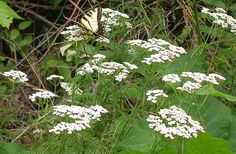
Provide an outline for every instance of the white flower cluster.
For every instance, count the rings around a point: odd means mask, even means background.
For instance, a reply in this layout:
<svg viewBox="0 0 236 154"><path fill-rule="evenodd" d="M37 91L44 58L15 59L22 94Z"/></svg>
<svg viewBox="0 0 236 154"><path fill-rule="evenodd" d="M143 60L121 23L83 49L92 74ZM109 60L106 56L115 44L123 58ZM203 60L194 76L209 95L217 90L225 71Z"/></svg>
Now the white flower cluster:
<svg viewBox="0 0 236 154"><path fill-rule="evenodd" d="M127 14L119 12L120 11L116 11L109 8L103 8L102 10L102 14L101 21L104 25L105 30L106 32L110 32L112 28L112 27L116 27L125 26L129 28L133 26L128 22L127 23L127 19L129 19L129 16Z"/></svg>
<svg viewBox="0 0 236 154"><path fill-rule="evenodd" d="M66 27L66 30L61 32L62 35L64 35L67 41L75 41L73 42L85 40L87 39L87 35L83 35L85 34L84 33L86 34L86 32L83 31L79 26L75 25L71 26Z"/></svg>
<svg viewBox="0 0 236 154"><path fill-rule="evenodd" d="M28 81L27 75L23 72L22 71L10 70L12 71L5 72L4 71L2 75L6 77L11 77L11 79L19 82L23 83L27 81Z"/></svg>
<svg viewBox="0 0 236 154"><path fill-rule="evenodd" d="M165 109L161 109L158 113L158 115L149 115L149 118L148 116L147 120L149 123L149 128L151 128L158 132L162 134L167 138L173 139L178 136L179 137L186 138L190 138L194 137L196 138L199 132L204 132L204 130L203 128L198 121L193 120L191 116L190 116L181 108L179 108L175 106L171 106L170 108Z"/></svg>
<svg viewBox="0 0 236 154"><path fill-rule="evenodd" d="M189 93L192 93L196 90L201 88L203 86L199 83L190 81L188 81L184 83L182 87L177 87L176 89L183 91L185 91Z"/></svg>
<svg viewBox="0 0 236 154"><path fill-rule="evenodd" d="M48 80L58 79L63 80L65 78L62 76L53 74L49 76L45 79Z"/></svg>
<svg viewBox="0 0 236 154"><path fill-rule="evenodd" d="M147 101L151 101L153 103L157 103L157 98L161 96L162 97L168 97L168 95L167 95L162 91L164 90L155 89L157 90L148 90L146 93L147 97L148 95Z"/></svg>
<svg viewBox="0 0 236 154"><path fill-rule="evenodd" d="M185 91L189 93L193 93L196 90L201 88L203 82L210 82L210 83L218 85L220 83L217 81L221 80L225 80L225 78L219 74L211 73L207 75L203 73L197 72L181 72L183 73L179 76L178 74L170 74L163 76L162 80L165 82L166 82L174 83L181 82L181 78L179 77L189 78L194 81L188 81L184 83L182 87L177 87L178 91L179 90Z"/></svg>
<svg viewBox="0 0 236 154"><path fill-rule="evenodd" d="M184 72L180 75L183 77L188 77L199 83L202 83L204 81L209 82L213 84L217 84L217 85L219 84L218 80L227 80L222 76L218 74L212 73L208 74L210 75L203 74L205 73L193 72Z"/></svg>
<svg viewBox="0 0 236 154"><path fill-rule="evenodd" d="M103 36L99 36L101 37L98 37L95 41L103 43L110 43L110 40L107 38Z"/></svg>
<svg viewBox="0 0 236 154"><path fill-rule="evenodd" d="M211 10L207 8L203 7L202 9L202 13L206 14L214 18L213 23L220 25L223 28L230 28L231 32L236 34L236 19L235 19L231 16L227 15L225 10L221 8L216 8Z"/></svg>
<svg viewBox="0 0 236 154"><path fill-rule="evenodd" d="M54 106L54 112L53 114L61 117L65 117L66 116L72 119L74 119L74 122L70 123L66 122L61 122L55 126L54 127L53 129L49 130L49 132L54 132L55 134L59 134L63 131L67 131L68 134L72 134L73 131L80 131L90 127L90 125L91 121L96 120L100 121L101 113L108 113L108 111L101 106L97 105L89 107L89 108L79 106L71 105L73 106L61 105L56 105L58 106Z"/></svg>
<svg viewBox="0 0 236 154"><path fill-rule="evenodd" d="M181 80L179 76L177 75L179 74L170 74L163 76L162 80L166 82L174 83L181 82Z"/></svg>
<svg viewBox="0 0 236 154"><path fill-rule="evenodd" d="M153 54L149 57L143 58L145 59L141 61L149 65L153 63L165 63L165 61L172 61L174 58L179 57L181 56L179 55L186 53L185 49L184 48L173 45L161 39L151 38L146 41L142 40L130 40L126 42L129 45L133 46L137 46L145 49L148 51L157 53Z"/></svg>
<svg viewBox="0 0 236 154"><path fill-rule="evenodd" d="M60 85L64 90L65 88L65 90L70 97L72 94L80 95L84 92L80 89L75 87L76 86L71 83L61 82Z"/></svg>
<svg viewBox="0 0 236 154"><path fill-rule="evenodd" d="M100 62L105 59L105 56L100 54L97 55L94 55L92 60L89 62L80 67L77 71L77 74L81 75L85 75L89 73L94 73L92 72L96 71L99 73L104 74L109 76L110 75L116 74L115 76L115 80L117 81L121 81L127 77L131 70L137 69L137 66L128 62L125 62L122 64L115 62Z"/></svg>
<svg viewBox="0 0 236 154"><path fill-rule="evenodd" d="M47 90L40 89L36 89L39 91L37 92L36 92L29 96L29 98L32 102L36 101L37 98L47 99L55 97L59 97L57 95Z"/></svg>

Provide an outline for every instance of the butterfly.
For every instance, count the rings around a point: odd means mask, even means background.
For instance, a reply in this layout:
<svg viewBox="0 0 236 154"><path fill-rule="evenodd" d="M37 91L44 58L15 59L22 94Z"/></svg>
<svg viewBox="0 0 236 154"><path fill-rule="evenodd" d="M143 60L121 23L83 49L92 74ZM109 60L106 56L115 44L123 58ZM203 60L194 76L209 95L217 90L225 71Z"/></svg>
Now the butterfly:
<svg viewBox="0 0 236 154"><path fill-rule="evenodd" d="M94 8L94 9L90 11L85 14L84 14L79 23L80 26L83 30L84 31L88 33L88 34L92 34L96 36L102 36L104 32L103 27L101 22L102 12L102 8L100 7L96 8Z"/></svg>

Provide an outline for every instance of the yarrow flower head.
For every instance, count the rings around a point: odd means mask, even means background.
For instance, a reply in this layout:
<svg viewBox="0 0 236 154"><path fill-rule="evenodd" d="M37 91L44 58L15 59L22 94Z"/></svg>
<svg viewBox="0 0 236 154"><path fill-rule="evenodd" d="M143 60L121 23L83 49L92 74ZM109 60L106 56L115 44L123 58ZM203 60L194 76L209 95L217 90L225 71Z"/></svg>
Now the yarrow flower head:
<svg viewBox="0 0 236 154"><path fill-rule="evenodd" d="M236 34L236 19L235 19L231 16L227 15L226 11L224 9L220 8L210 9L203 7L202 9L202 13L206 14L214 18L213 23L214 23L221 26L223 28L229 28L232 33Z"/></svg>
<svg viewBox="0 0 236 154"><path fill-rule="evenodd" d="M67 41L72 42L70 41L75 42L85 40L89 39L88 38L88 35L84 35L86 34L86 32L82 30L79 26L75 25L71 26L69 26L65 28L67 30L62 31L61 34L64 35Z"/></svg>
<svg viewBox="0 0 236 154"><path fill-rule="evenodd" d="M174 83L181 82L181 80L179 76L177 75L179 74L170 74L163 76L162 80L166 82Z"/></svg>
<svg viewBox="0 0 236 154"><path fill-rule="evenodd" d="M188 81L185 83L184 83L182 87L177 87L176 89L188 92L188 93L192 93L196 90L201 88L202 87L200 83Z"/></svg>
<svg viewBox="0 0 236 154"><path fill-rule="evenodd" d="M176 137L180 137L189 139L190 138L194 137L196 138L199 132L204 132L204 130L203 128L198 121L193 120L191 116L190 116L181 108L179 108L175 106L171 106L170 108L165 109L161 109L158 113L158 115L149 115L149 118L148 116L147 120L149 124L149 128L151 128L158 132L162 134L167 138L173 139Z"/></svg>
<svg viewBox="0 0 236 154"><path fill-rule="evenodd" d="M16 81L19 82L23 83L27 81L28 81L27 75L23 72L22 71L10 70L12 71L5 72L4 71L2 75L6 77L10 77L11 79Z"/></svg>
<svg viewBox="0 0 236 154"><path fill-rule="evenodd" d="M181 72L183 73L179 76L186 77L190 78L199 83L201 83L205 81L205 82L209 82L213 84L218 84L216 85L220 84L217 82L220 80L227 80L222 76L218 74L212 73L211 73L207 75L203 73L197 72Z"/></svg>
<svg viewBox="0 0 236 154"><path fill-rule="evenodd" d="M48 76L46 79L46 80L50 80L57 79L63 80L65 78L62 76L53 74L53 75Z"/></svg>
<svg viewBox="0 0 236 154"><path fill-rule="evenodd" d="M80 95L84 92L79 88L76 88L75 85L71 84L73 83L61 82L60 85L64 90L65 88L65 90L69 96L73 94Z"/></svg>
<svg viewBox="0 0 236 154"><path fill-rule="evenodd" d="M58 106L54 106L54 110L53 114L62 117L69 117L69 118L74 120L74 122L61 122L56 125L53 129L49 130L49 132L54 132L55 134L59 134L64 131L67 131L68 134L72 134L74 130L75 131L79 131L84 130L87 128L91 127L90 124L93 120L97 120L100 121L101 114L104 113L108 113L108 111L104 108L103 107L98 105L92 106L88 108L80 106L70 105L72 106L62 105L56 105Z"/></svg>
<svg viewBox="0 0 236 154"><path fill-rule="evenodd" d="M119 12L120 11L116 11L109 8L103 8L102 10L102 14L101 21L104 25L105 32L110 32L112 29L112 27L116 27L127 26L125 27L129 28L133 26L128 22L129 16L127 14Z"/></svg>
<svg viewBox="0 0 236 154"><path fill-rule="evenodd" d="M115 75L115 80L118 81L122 81L122 80L127 78L130 71L138 68L137 66L128 62L125 62L122 64L115 62L100 62L106 58L104 55L98 54L96 55L94 55L92 60L82 66L77 70L77 74L81 75L85 75L90 73L94 73L95 71L99 73L104 74L108 76L113 75Z"/></svg>
<svg viewBox="0 0 236 154"><path fill-rule="evenodd" d="M162 81L166 82L177 83L175 82L180 82L184 79L183 78L190 80L188 81L183 83L183 85L179 87L177 87L178 90L185 91L189 93L193 93L196 90L201 88L204 83L209 82L212 84L214 84L218 85L220 80L224 80L226 79L222 76L218 74L212 73L208 74L208 75L203 73L197 72L182 72L180 75L176 74L168 74L164 76L163 75Z"/></svg>
<svg viewBox="0 0 236 154"><path fill-rule="evenodd" d="M157 90L149 90L146 92L147 98L148 96L147 101L151 101L153 103L157 103L158 99L157 101L158 97L168 97L168 95L167 95L162 91L164 90L155 89Z"/></svg>
<svg viewBox="0 0 236 154"><path fill-rule="evenodd" d="M153 63L164 63L167 61L172 61L174 58L179 57L181 56L179 55L186 53L185 49L184 48L173 45L168 42L161 39L151 38L146 41L142 40L130 40L126 42L126 43L132 47L133 46L137 46L141 48L145 49L150 52L155 53L143 59L142 62L147 64L149 65Z"/></svg>
<svg viewBox="0 0 236 154"><path fill-rule="evenodd" d="M59 97L57 95L47 90L40 89L36 89L39 91L37 92L36 92L29 96L29 99L33 102L34 102L39 98L45 99L49 99L55 97Z"/></svg>

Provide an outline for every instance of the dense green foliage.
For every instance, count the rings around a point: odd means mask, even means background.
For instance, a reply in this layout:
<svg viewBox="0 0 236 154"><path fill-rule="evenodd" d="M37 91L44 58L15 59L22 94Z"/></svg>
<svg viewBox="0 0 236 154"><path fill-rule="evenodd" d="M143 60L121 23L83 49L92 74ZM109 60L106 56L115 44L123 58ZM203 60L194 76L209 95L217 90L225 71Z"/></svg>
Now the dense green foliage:
<svg viewBox="0 0 236 154"><path fill-rule="evenodd" d="M0 132L0 154L37 153L106 153L135 154L150 153L173 154L177 153L198 154L228 154L236 152L236 49L236 33L232 33L229 28L224 28L212 22L212 17L201 12L202 7L213 8L220 7L226 10L228 14L236 19L236 3L230 0L174 1L163 1L138 0L122 1L108 0L100 2L96 0L88 1L55 0L45 1L14 1L0 0ZM98 6L117 10L130 16L129 21L133 28L115 27L107 36L111 43L104 43L95 42L93 37L86 41L68 42L60 33L67 26L77 24L81 16L80 9L87 11ZM196 138L184 139L180 137L173 139L166 138L161 134L149 128L146 120L149 114L157 114L160 109L167 108L174 105L183 108L193 119L200 122L206 132L198 134ZM58 134L48 132L62 119L53 115L53 106L58 104L87 106L100 105L107 109L108 113L102 115L101 120L92 123L91 128L70 134L65 132ZM138 39L146 40L150 38L162 39L185 49L187 53L168 62L145 65L141 62L148 54L144 48L135 48L135 52L129 53L130 47L125 43L127 40ZM139 67L132 71L125 80L119 82L115 80L115 75L107 76L103 74L96 73L83 76L75 74L78 68L91 61L94 54L102 54L106 56L106 60L120 63L129 62ZM201 72L206 74L213 73L221 74L227 80L221 81L219 85L207 84L192 94L176 90L177 85L162 82L162 76L172 73L179 74L183 72ZM83 95L77 95L73 92L72 96L68 96L59 85L59 82L51 82L45 79L53 73L64 77L64 81L75 85L72 89L79 88L83 90ZM46 89L55 93L60 97L47 100L42 99L35 102L29 101L29 96L36 91L36 88ZM28 74L29 79L28 83L17 83L2 75L4 71L20 70ZM162 98L156 103L151 103L146 100L146 92L151 89L163 89L168 97ZM80 57L86 53L89 57Z"/></svg>

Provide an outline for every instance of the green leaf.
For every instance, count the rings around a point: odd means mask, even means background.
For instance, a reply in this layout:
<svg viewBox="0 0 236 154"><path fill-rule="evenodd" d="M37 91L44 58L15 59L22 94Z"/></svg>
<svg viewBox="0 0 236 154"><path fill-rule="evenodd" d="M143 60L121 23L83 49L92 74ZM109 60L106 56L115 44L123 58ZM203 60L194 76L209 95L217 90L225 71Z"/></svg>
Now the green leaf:
<svg viewBox="0 0 236 154"><path fill-rule="evenodd" d="M5 143L7 142L0 141L0 153L3 154L15 154L19 153L19 154L24 152L24 150L22 146L18 144L14 143Z"/></svg>
<svg viewBox="0 0 236 154"><path fill-rule="evenodd" d="M23 30L27 28L31 25L31 21L24 21L20 23L18 27L18 29Z"/></svg>
<svg viewBox="0 0 236 154"><path fill-rule="evenodd" d="M0 0L0 25L3 27L9 28L10 24L12 23L13 19L23 19L23 18L16 14L16 12L9 7L6 3L6 2Z"/></svg>
<svg viewBox="0 0 236 154"><path fill-rule="evenodd" d="M10 39L13 40L17 38L20 34L20 31L17 29L13 29L12 31L11 29L10 35Z"/></svg>
<svg viewBox="0 0 236 154"><path fill-rule="evenodd" d="M32 40L32 36L30 35L25 36L22 40L21 39L18 43L18 47L20 47L20 48L24 46L27 46Z"/></svg>
<svg viewBox="0 0 236 154"><path fill-rule="evenodd" d="M58 5L63 1L61 0L51 0L51 3L55 6L53 7L58 7Z"/></svg>
<svg viewBox="0 0 236 154"><path fill-rule="evenodd" d="M225 8L226 7L224 3L224 2L221 1L223 0L203 0L203 2L207 5L211 5L211 6Z"/></svg>
<svg viewBox="0 0 236 154"><path fill-rule="evenodd" d="M199 134L197 138L193 138L189 140L185 140L184 145L184 153L189 154L230 154L232 153L230 149L229 150L229 146L228 142L222 139L214 137L206 133L202 134Z"/></svg>
<svg viewBox="0 0 236 154"><path fill-rule="evenodd" d="M65 45L61 47L60 46L60 51L63 57L65 55L65 51L72 46L72 43L70 43Z"/></svg>
<svg viewBox="0 0 236 154"><path fill-rule="evenodd" d="M236 117L234 114L232 117L232 121L229 133L229 139L228 139L230 143L230 146L233 152L235 153L236 151L236 130L235 132L236 128Z"/></svg>
<svg viewBox="0 0 236 154"><path fill-rule="evenodd" d="M6 85L0 85L0 94L4 94L5 93L7 88Z"/></svg>
<svg viewBox="0 0 236 154"><path fill-rule="evenodd" d="M137 125L139 124L134 124L133 128L131 130L123 140L118 143L118 145L126 150L131 151L135 151L143 153L149 153L152 148L152 146L155 140L155 138L150 131L150 130L147 126L147 124L146 123L144 128L144 126Z"/></svg>
<svg viewBox="0 0 236 154"><path fill-rule="evenodd" d="M209 95L218 97L222 97L227 100L230 101L236 102L234 101L236 101L236 97L234 96L229 95L222 92L218 91L212 87L208 86L204 86L204 87L200 89L197 93L197 95Z"/></svg>
<svg viewBox="0 0 236 154"><path fill-rule="evenodd" d="M216 99L215 97L208 97L205 101L205 98L202 98L202 100L197 100L202 102L205 104L202 104L201 108L199 111L199 113L201 117L202 120L203 118L203 123L206 130L213 135L217 137L220 137L225 139L228 138L229 130L231 123L231 113L230 109L221 102Z"/></svg>

